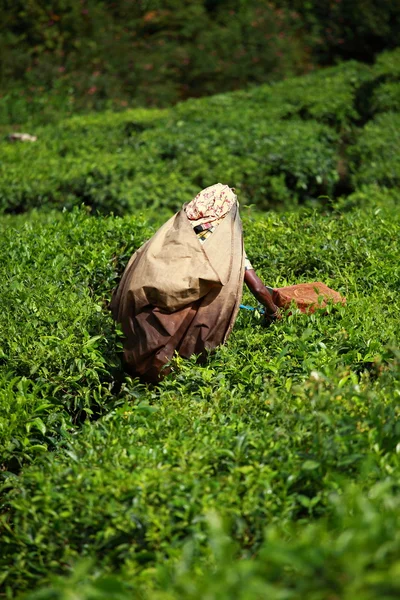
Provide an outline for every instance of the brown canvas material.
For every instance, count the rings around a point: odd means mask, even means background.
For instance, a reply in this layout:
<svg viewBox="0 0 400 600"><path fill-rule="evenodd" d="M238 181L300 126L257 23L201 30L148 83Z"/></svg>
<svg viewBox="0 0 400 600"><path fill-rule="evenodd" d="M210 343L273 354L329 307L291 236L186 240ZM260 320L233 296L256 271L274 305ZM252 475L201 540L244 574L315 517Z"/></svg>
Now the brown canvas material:
<svg viewBox="0 0 400 600"><path fill-rule="evenodd" d="M210 237L201 245L183 208L158 230L131 258L111 302L111 309L115 320L120 323L125 337L124 350L124 361L129 371L147 381L157 381L160 371L172 358L175 352L186 358L194 354L203 355L225 342L232 329L239 309L244 279L244 258L242 226L236 203Z"/></svg>
<svg viewBox="0 0 400 600"><path fill-rule="evenodd" d="M272 295L274 303L279 307L288 307L293 300L302 312L312 313L318 308L325 308L328 302L345 304L347 300L337 292L333 290L321 282L312 282L283 287L274 289Z"/></svg>

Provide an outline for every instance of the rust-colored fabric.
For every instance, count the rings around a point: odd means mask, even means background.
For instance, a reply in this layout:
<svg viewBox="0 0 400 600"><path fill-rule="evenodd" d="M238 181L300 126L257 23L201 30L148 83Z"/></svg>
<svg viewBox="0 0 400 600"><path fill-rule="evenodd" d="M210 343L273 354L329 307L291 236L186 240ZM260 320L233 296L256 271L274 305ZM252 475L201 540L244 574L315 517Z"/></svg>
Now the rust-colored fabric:
<svg viewBox="0 0 400 600"><path fill-rule="evenodd" d="M316 309L326 307L328 301L344 304L346 303L346 298L342 297L339 293L331 289L322 282L312 282L283 287L274 289L272 295L274 303L279 307L288 307L293 300L299 309L305 313L313 313Z"/></svg>
<svg viewBox="0 0 400 600"><path fill-rule="evenodd" d="M155 382L160 378L160 371L172 358L175 351L187 358L194 354L203 355L225 341L230 333L237 315L242 294L244 275L244 258L242 228L237 204L235 204L210 237L201 245L186 215L184 207L163 226L131 258L111 302L111 308L114 318L120 323L125 337L124 360L129 373L140 376L144 381Z"/></svg>

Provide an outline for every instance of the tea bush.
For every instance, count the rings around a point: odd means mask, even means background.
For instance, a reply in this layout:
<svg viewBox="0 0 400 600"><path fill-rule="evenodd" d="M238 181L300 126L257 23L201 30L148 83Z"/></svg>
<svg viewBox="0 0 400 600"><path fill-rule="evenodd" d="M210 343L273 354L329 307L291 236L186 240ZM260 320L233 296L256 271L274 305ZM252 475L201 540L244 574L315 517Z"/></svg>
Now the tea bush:
<svg viewBox="0 0 400 600"><path fill-rule="evenodd" d="M399 365L399 302L400 268L398 196L399 113L397 104L398 52L383 54L372 67L349 63L299 79L245 91L188 101L168 110L134 110L75 117L38 129L38 142L29 145L1 143L0 188L1 315L0 326L0 596L9 599L36 589L29 598L129 598L162 599L183 598L325 598L327 590L334 597L369 599L398 597ZM219 180L238 187L247 253L260 276L272 287L320 279L347 297L347 305L308 315L289 310L281 321L266 329L257 312L241 311L228 343L209 356L205 366L175 358L172 373L156 389L144 386L122 373L119 358L121 340L108 309L109 298L130 256L173 211L203 187ZM256 209L273 206L280 210L263 214ZM247 290L242 301L255 304Z"/></svg>
<svg viewBox="0 0 400 600"><path fill-rule="evenodd" d="M400 48L387 52L383 52L377 56L375 65L374 66L374 71L377 76L384 77L391 79L399 79L400 75Z"/></svg>
<svg viewBox="0 0 400 600"><path fill-rule="evenodd" d="M212 512L206 518L209 555L207 569L199 572L196 562L195 542L192 538L187 542L177 567L170 569L160 565L155 574L156 590L140 590L122 583L117 577L90 576L91 562L82 561L69 579L59 578L49 587L25 596L29 600L66 600L78 594L81 600L102 600L111 597L120 600L131 600L139 597L145 600L179 600L207 598L211 600L227 600L233 597L242 600L251 600L255 598L290 599L300 600L305 597L315 600L325 598L328 594L349 600L354 599L372 600L377 597L396 598L399 592L398 566L399 542L399 507L394 482L388 478L387 482L373 486L367 495L362 493L354 485L348 488L343 495L332 495L330 502L333 508L331 519L304 526L285 527L278 524L266 527L265 540L257 556L249 558L243 556L227 534L226 528Z"/></svg>
<svg viewBox="0 0 400 600"><path fill-rule="evenodd" d="M111 290L130 254L154 229L141 217L93 219L84 211L2 217L6 259L4 266L2 333L2 462L13 471L18 463L33 461L18 475L3 471L0 563L7 597L71 570L82 556L93 560L96 574L119 573L120 580L151 593L162 566L174 569L188 537L194 539L196 571L207 568L210 558L204 517L214 509L230 522L229 531L245 558L261 550L266 525L277 525L287 534L294 523L304 523L331 514L330 494L340 493L350 476L363 490L398 474L398 372L396 342L399 336L398 291L400 280L396 194L372 186L335 205L325 214L306 209L292 213L262 215L243 208L246 249L260 275L270 285L283 285L301 281L322 280L348 297L348 306L309 316L293 313L266 330L252 313L241 312L229 342L210 357L205 367L196 366L195 360L175 362L174 373L153 390L122 376L118 362L119 343L106 306ZM97 421L86 420L79 432L76 426L94 411ZM299 585L311 585L303 572ZM250 293L245 292L244 301L251 304ZM269 571L267 585L275 581ZM370 561L373 550L364 551Z"/></svg>
<svg viewBox="0 0 400 600"><path fill-rule="evenodd" d="M352 184L343 168L346 155L345 148L350 144L350 154L360 152L370 129L363 129L364 122L388 107L397 114L397 71L388 72L399 53L394 51L382 57L373 68L353 62L275 84L199 100L190 100L165 111L140 109L70 118L51 126L37 128L38 141L34 144L11 144L5 139L1 144L2 158L0 164L0 211L5 212L22 212L34 208L71 208L84 202L96 212L120 214L146 207L156 208L165 207L175 210L199 189L219 180L227 180L241 192L243 200L257 204L260 208L287 207L316 200L322 195L333 197L343 192L339 179L345 179L347 192L360 181L373 182L376 174L373 168L369 177L357 175L359 167L357 159L351 159ZM375 121L376 137L386 139L392 136L389 119L382 118ZM377 176L384 185L395 185L394 178Z"/></svg>
<svg viewBox="0 0 400 600"><path fill-rule="evenodd" d="M378 112L395 111L399 112L400 102L400 94L399 90L400 82L400 48L394 51L383 53L378 57L374 69L374 73L376 78L372 96L370 100L371 114L375 114Z"/></svg>
<svg viewBox="0 0 400 600"><path fill-rule="evenodd" d="M356 138L346 151L349 169L353 186L356 188L361 184L377 183L383 186L396 187L399 181L400 167L398 157L400 148L399 127L400 97L400 53L398 49L389 53L384 53L378 57L373 69L374 79L364 84L364 97L360 95L358 101L358 106L366 121L365 126L357 132Z"/></svg>
<svg viewBox="0 0 400 600"><path fill-rule="evenodd" d="M380 112L395 111L399 109L400 103L400 81L393 82L389 81L379 86L375 91L373 99L373 106L374 112Z"/></svg>
<svg viewBox="0 0 400 600"><path fill-rule="evenodd" d="M2 384L0 388L0 465L15 469L21 461L30 459L54 444L54 440L66 430L72 415L74 422L94 410L101 411L113 395L112 390L117 361L114 350L109 352L115 336L103 308L116 279L115 264L128 258L123 248L128 244L140 245L144 235L151 235L151 231L139 216L129 223L111 219L93 220L84 211L69 215L53 214L43 218L38 215L25 221L18 217L5 219L1 229L0 250L3 260L0 268L2 283L0 294L3 309L0 318L0 363Z"/></svg>
<svg viewBox="0 0 400 600"><path fill-rule="evenodd" d="M220 94L206 99L196 100L189 100L176 106L174 110L182 117L204 119L204 106L208 105L211 109L207 119L213 118L214 122L237 122L237 112L252 114L252 118L258 121L296 118L313 119L331 126L338 130L348 129L353 120L360 117L355 106L359 88L373 79L373 72L369 66L352 61L337 66L320 70L301 77L289 78L281 82L255 87L247 91L239 91L228 94Z"/></svg>
<svg viewBox="0 0 400 600"><path fill-rule="evenodd" d="M135 208L167 206L175 210L201 188L226 177L255 202L278 204L331 192L336 181L336 134L326 126L297 120L290 122L257 122L253 116L240 113L243 127L239 133L236 122L214 124L213 120L197 122L176 117L162 120L158 127L151 127L141 132L135 132L135 112L132 131L126 115L126 124L111 136L104 132L104 140L97 141L93 135L93 146L88 148L87 133L74 131L73 135L67 130L66 134L47 129L40 143L49 147L6 147L1 170L0 204L8 212L20 212L33 207L56 206L69 208L83 202L99 211L119 214ZM26 166L29 161L30 168L27 172ZM96 143L100 150L96 154Z"/></svg>
<svg viewBox="0 0 400 600"><path fill-rule="evenodd" d="M346 475L359 480L366 490L392 473L396 479L399 472L398 444L398 395L389 393L398 385L399 369L384 375L377 385L351 377L347 380L312 376L302 384L287 391L275 389L270 377L265 376L259 385L251 386L248 372L232 387L220 371L211 366L202 374L186 369L186 377L195 374L190 390L179 384L161 394L156 404L137 401L118 409L94 425L88 427L58 456L48 455L34 468L26 469L23 476L9 483L13 489L6 501L9 512L3 519L3 567L13 588L32 586L35 580L46 579L50 573L66 572L79 557L91 557L102 571L119 573L122 579L151 586L154 565L171 564L180 557L183 542L191 535L195 538L201 565L205 537L204 516L211 510L217 510L230 521L230 530L246 556L258 550L267 525L301 522L329 513L329 495L341 490Z"/></svg>
<svg viewBox="0 0 400 600"><path fill-rule="evenodd" d="M374 183L378 183L383 186L392 187L398 186L400 179L400 112L388 112L377 115L372 121L368 122L364 129L360 134L356 145L349 148L348 153L350 160L350 165L353 172L353 180L356 185Z"/></svg>

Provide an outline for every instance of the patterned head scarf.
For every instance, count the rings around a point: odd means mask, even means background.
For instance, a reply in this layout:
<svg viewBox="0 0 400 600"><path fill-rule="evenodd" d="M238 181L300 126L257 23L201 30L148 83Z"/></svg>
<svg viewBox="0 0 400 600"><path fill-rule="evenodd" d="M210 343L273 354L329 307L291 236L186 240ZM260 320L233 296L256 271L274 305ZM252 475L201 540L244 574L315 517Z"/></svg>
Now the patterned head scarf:
<svg viewBox="0 0 400 600"><path fill-rule="evenodd" d="M196 224L210 223L214 221L222 219L231 209L233 205L237 202L237 196L228 185L217 183L201 191L186 207L186 214L189 220L198 222Z"/></svg>

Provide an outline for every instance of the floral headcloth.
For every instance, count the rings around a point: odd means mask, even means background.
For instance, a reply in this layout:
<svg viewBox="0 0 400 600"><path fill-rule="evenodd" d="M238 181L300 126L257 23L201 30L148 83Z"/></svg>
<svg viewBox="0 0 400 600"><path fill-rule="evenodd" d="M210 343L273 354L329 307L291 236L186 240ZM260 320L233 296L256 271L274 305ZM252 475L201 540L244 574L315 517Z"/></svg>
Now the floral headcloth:
<svg viewBox="0 0 400 600"><path fill-rule="evenodd" d="M237 196L228 185L217 183L201 191L186 207L186 214L189 220L198 222L198 224L209 223L220 219L226 215L237 201Z"/></svg>

